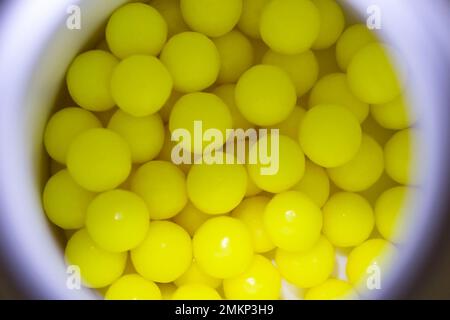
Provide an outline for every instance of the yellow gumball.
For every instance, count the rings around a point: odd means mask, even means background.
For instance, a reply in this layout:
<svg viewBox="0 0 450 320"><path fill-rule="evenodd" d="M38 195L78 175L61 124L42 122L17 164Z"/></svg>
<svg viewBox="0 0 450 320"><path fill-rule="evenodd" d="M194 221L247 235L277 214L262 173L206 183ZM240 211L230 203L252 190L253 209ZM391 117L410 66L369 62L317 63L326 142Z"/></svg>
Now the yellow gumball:
<svg viewBox="0 0 450 320"><path fill-rule="evenodd" d="M123 276L114 282L108 289L105 295L105 300L161 300L162 298L161 292L157 285L152 281L147 280L141 276L137 274L129 274Z"/></svg>
<svg viewBox="0 0 450 320"><path fill-rule="evenodd" d="M316 6L319 12L320 18L320 29L318 37L313 44L312 47L317 50L322 49L326 49L332 46L337 41L344 29L345 25L345 18L342 9L338 3L334 0L313 0L314 5Z"/></svg>
<svg viewBox="0 0 450 320"><path fill-rule="evenodd" d="M172 296L172 300L222 300L219 293L214 289L208 286L200 284L187 284L189 285L184 285L180 287L174 292Z"/></svg>
<svg viewBox="0 0 450 320"><path fill-rule="evenodd" d="M330 278L321 284L308 290L305 295L305 300L351 300L357 298L358 296L351 285L347 282L339 279Z"/></svg>
<svg viewBox="0 0 450 320"><path fill-rule="evenodd" d="M168 30L168 35L171 36L183 32L190 30L184 21L181 11L180 4L180 0L151 0L149 4L157 10L165 20L167 24Z"/></svg>
<svg viewBox="0 0 450 320"><path fill-rule="evenodd" d="M259 28L260 26L260 21L262 12L265 6L271 0L244 0L243 3L242 13L240 19L238 23L238 28L247 36L257 39L261 37Z"/></svg>
<svg viewBox="0 0 450 320"><path fill-rule="evenodd" d="M176 223L182 227L192 236L194 235L196 230L207 220L213 216L205 213L198 209L190 202L188 203L179 214L176 215L172 220Z"/></svg>
<svg viewBox="0 0 450 320"><path fill-rule="evenodd" d="M392 101L385 104L373 105L371 107L371 114L376 121L383 127L387 129L400 130L405 129L413 125L417 120L417 116L413 110L407 105L404 96L400 96Z"/></svg>
<svg viewBox="0 0 450 320"><path fill-rule="evenodd" d="M308 160L305 163L305 171L304 175L300 181L291 189L302 192L315 202L316 206L322 207L328 199L330 192L330 185L329 178L325 169L319 166Z"/></svg>
<svg viewBox="0 0 450 320"><path fill-rule="evenodd" d="M300 124L306 112L306 110L300 106L296 106L286 120L276 125L272 126L268 126L269 129L279 129L279 134L284 135L296 140L298 139L298 133Z"/></svg>
<svg viewBox="0 0 450 320"><path fill-rule="evenodd" d="M198 284L205 285L212 288L218 288L222 284L222 280L211 276L205 273L198 265L194 260L188 269L184 274L173 282L179 287L186 285L194 284Z"/></svg>

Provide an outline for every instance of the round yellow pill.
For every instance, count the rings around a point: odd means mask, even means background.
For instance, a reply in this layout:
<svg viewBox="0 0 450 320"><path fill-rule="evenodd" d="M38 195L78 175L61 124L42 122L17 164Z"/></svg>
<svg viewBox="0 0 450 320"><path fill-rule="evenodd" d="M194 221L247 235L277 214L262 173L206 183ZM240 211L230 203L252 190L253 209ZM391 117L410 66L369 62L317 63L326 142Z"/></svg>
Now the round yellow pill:
<svg viewBox="0 0 450 320"><path fill-rule="evenodd" d="M215 217L207 221L198 229L193 238L193 249L194 257L200 268L206 273L213 277L222 279L236 276L244 272L250 265L254 255L253 251L251 235L248 229L243 222L235 218L227 217Z"/></svg>
<svg viewBox="0 0 450 320"><path fill-rule="evenodd" d="M383 150L379 144L371 137L365 134L363 134L360 148L356 155L347 163L342 166L327 169L328 175L335 185L340 188L347 191L358 192L366 190L376 183L381 176L384 170L384 159Z"/></svg>
<svg viewBox="0 0 450 320"><path fill-rule="evenodd" d="M259 28L260 24L261 15L263 10L265 6L271 0L244 0L243 3L242 12L238 24L238 28L247 36L257 39L261 37Z"/></svg>
<svg viewBox="0 0 450 320"><path fill-rule="evenodd" d="M218 288L222 284L222 280L211 276L205 273L198 265L194 260L186 272L173 282L179 287L191 284L198 284L205 285L212 288Z"/></svg>
<svg viewBox="0 0 450 320"><path fill-rule="evenodd" d="M191 32L183 32L172 37L165 46L161 54L160 58L169 71L173 78L175 90L186 93L191 92L200 91L209 87L216 81L220 70L220 55L213 41L201 33Z"/></svg>
<svg viewBox="0 0 450 320"><path fill-rule="evenodd" d="M75 181L89 191L100 192L113 189L126 180L131 170L131 156L129 148L125 140L116 133L110 130L101 128L95 128L86 131L77 136L72 143L68 151L67 158L67 167L69 172Z"/></svg>
<svg viewBox="0 0 450 320"><path fill-rule="evenodd" d="M152 0L148 3L157 10L165 20L167 24L168 30L168 34L169 36L190 30L184 21L181 11L180 4L180 0Z"/></svg>
<svg viewBox="0 0 450 320"><path fill-rule="evenodd" d="M300 97L309 91L317 80L319 69L318 62L313 52L309 50L295 55L285 55L269 50L265 54L262 60L263 64L273 65L279 67L288 73L296 89L297 96Z"/></svg>
<svg viewBox="0 0 450 320"><path fill-rule="evenodd" d="M207 220L213 216L205 213L198 209L190 202L188 203L179 214L176 215L172 220L176 223L182 227L192 236L194 235L196 230Z"/></svg>
<svg viewBox="0 0 450 320"><path fill-rule="evenodd" d="M120 110L112 116L107 128L114 131L124 138L128 144L130 148L132 160L135 163L141 163L149 161L157 157L162 149L164 143L165 129L161 118L159 114L154 114L143 117L134 117Z"/></svg>
<svg viewBox="0 0 450 320"><path fill-rule="evenodd" d="M134 116L139 117L150 115L159 111L167 101L171 94L173 82L170 74L163 64L156 58L151 56L137 55L133 55L121 61L114 71L111 80L111 91L115 101L120 109Z"/></svg>
<svg viewBox="0 0 450 320"><path fill-rule="evenodd" d="M231 300L278 300L280 296L281 286L281 277L278 271L270 260L260 255L255 255L251 264L245 272L235 277L224 280L223 284L225 297Z"/></svg>
<svg viewBox="0 0 450 320"><path fill-rule="evenodd" d="M79 186L70 175L67 170L64 169L52 176L47 182L43 192L43 205L45 213L51 222L64 229L78 229L84 226L87 207L94 197L94 193L88 191Z"/></svg>
<svg viewBox="0 0 450 320"><path fill-rule="evenodd" d="M284 135L296 140L298 139L298 135L299 127L304 115L305 115L306 111L303 107L296 106L286 120L282 122L272 126L266 127L269 129L279 129L279 134Z"/></svg>
<svg viewBox="0 0 450 320"><path fill-rule="evenodd" d="M347 282L339 279L330 278L321 284L315 287L309 289L305 294L304 300L349 300L357 298L358 296L351 285Z"/></svg>
<svg viewBox="0 0 450 320"><path fill-rule="evenodd" d="M124 59L135 54L143 54L155 56L158 55L167 39L167 23L158 11L154 8L146 4L140 3L131 3L123 6L116 10L110 18L106 27L106 40L111 51L119 58Z"/></svg>
<svg viewBox="0 0 450 320"><path fill-rule="evenodd" d="M172 300L222 300L219 293L215 289L205 285L199 284L187 284L189 285L184 285L180 287L174 292L172 296Z"/></svg>
<svg viewBox="0 0 450 320"><path fill-rule="evenodd" d="M361 144L361 127L356 117L347 109L343 107L335 105L319 105L309 110L303 118L299 131L299 140L302 148L308 158L320 166L328 168L341 166L350 161L357 153Z"/></svg>
<svg viewBox="0 0 450 320"><path fill-rule="evenodd" d="M76 266L79 268L80 273L84 286L91 288L101 288L111 284L123 274L126 265L127 253L114 253L108 252L98 247L89 236L85 229L81 229L74 234L69 240L65 249L65 256L68 264Z"/></svg>
<svg viewBox="0 0 450 320"><path fill-rule="evenodd" d="M79 108L72 107L60 110L51 117L46 127L44 135L44 144L48 153L52 158L60 163L65 163L68 149L74 138L79 134L89 129L101 127L101 123L95 116L95 115L86 110Z"/></svg>
<svg viewBox="0 0 450 320"><path fill-rule="evenodd" d="M347 76L342 73L332 73L334 74L327 75L320 79L314 86L310 94L309 101L309 106L312 107L323 104L333 104L345 107L355 115L360 123L364 122L369 113L369 105L361 101L352 94L347 82Z"/></svg>
<svg viewBox="0 0 450 320"><path fill-rule="evenodd" d="M322 226L322 213L319 207L303 193L296 191L288 191L275 195L267 205L264 212L264 221L265 227L270 237L275 245L280 248L287 251L303 251L311 249L319 239Z"/></svg>
<svg viewBox="0 0 450 320"><path fill-rule="evenodd" d="M231 215L233 217L241 220L248 228L251 234L254 251L258 253L262 253L267 252L275 248L275 246L270 238L265 226L263 218L264 211L271 198L264 196L255 196L243 200L236 209L234 209Z"/></svg>
<svg viewBox="0 0 450 320"><path fill-rule="evenodd" d="M261 36L265 43L274 51L285 54L296 54L301 53L311 48L313 44L318 38L320 30L320 14L318 9L310 0L271 0L264 8L261 16L260 25L260 30Z"/></svg>
<svg viewBox="0 0 450 320"><path fill-rule="evenodd" d="M338 3L334 0L313 0L314 5L316 6L319 12L320 18L320 29L318 37L313 43L312 48L319 50L330 48L337 41L344 29L345 25L345 18L342 9Z"/></svg>
<svg viewBox="0 0 450 320"><path fill-rule="evenodd" d="M225 1L219 0L180 0L181 11L184 19L190 28L195 31L202 33L210 37L219 37L227 33L232 30L239 20L242 10L242 0L229 0Z"/></svg>
<svg viewBox="0 0 450 320"><path fill-rule="evenodd" d="M105 295L105 300L161 300L162 298L161 292L157 285L152 281L150 281L137 274L129 274L123 276L114 282L108 289Z"/></svg>
<svg viewBox="0 0 450 320"><path fill-rule="evenodd" d="M310 198L317 206L321 208L325 203L328 199L330 192L330 185L329 178L325 169L319 166L308 160L305 163L305 172L301 180L291 189L302 192Z"/></svg>
<svg viewBox="0 0 450 320"><path fill-rule="evenodd" d="M218 77L217 82L222 84L227 83L235 83L243 73L253 65L254 57L252 44L243 34L236 30L234 30L226 34L213 40L218 50L221 61L221 68Z"/></svg>
<svg viewBox="0 0 450 320"><path fill-rule="evenodd" d="M417 120L417 116L413 110L407 105L404 96L400 96L392 101L385 104L373 105L371 107L371 114L374 119L383 127L387 129L400 130L405 129L413 125Z"/></svg>
<svg viewBox="0 0 450 320"><path fill-rule="evenodd" d="M371 104L382 104L394 100L401 92L401 86L400 82L390 58L393 53L392 48L376 43L372 43L367 45L356 53L348 66L347 75L349 87L355 96L362 101Z"/></svg>
<svg viewBox="0 0 450 320"><path fill-rule="evenodd" d="M141 166L134 175L131 182L131 190L143 198L147 205L151 219L168 219L178 214L184 207L188 200L187 196L186 181L184 173L172 163L165 161L155 160L147 163Z"/></svg>
<svg viewBox="0 0 450 320"><path fill-rule="evenodd" d="M149 280L164 283L168 283L173 281L180 277L189 267L192 261L192 250L191 239L189 235L184 229L172 222L166 221L151 221L145 240L139 246L131 250L131 258L134 266L139 274Z"/></svg>
<svg viewBox="0 0 450 320"><path fill-rule="evenodd" d="M374 215L373 210L368 201L361 196L355 193L343 192L339 192L331 196L323 208L323 233L334 246L341 247L351 247L356 246L368 239L374 227Z"/></svg>
<svg viewBox="0 0 450 320"><path fill-rule="evenodd" d="M322 283L330 276L333 271L335 263L335 250L328 240L322 236L308 251L291 252L278 248L276 254L275 261L281 275L284 278L289 282L301 288L309 288L314 287Z"/></svg>
<svg viewBox="0 0 450 320"><path fill-rule="evenodd" d="M250 147L247 169L250 177L257 186L263 190L274 193L285 191L296 185L304 175L305 157L299 145L295 140L283 135L270 134L261 137L258 142ZM261 156L267 152L268 157Z"/></svg>
<svg viewBox="0 0 450 320"><path fill-rule="evenodd" d="M141 243L144 239L147 233L149 225L149 214L145 202L139 197L131 192L123 190L113 190L101 194L95 197L88 207L86 214L86 229L90 236L99 247L111 252L123 252L132 249Z"/></svg>
<svg viewBox="0 0 450 320"><path fill-rule="evenodd" d="M67 72L66 82L70 94L73 100L80 106L85 109L92 111L104 111L114 107L115 102L111 94L110 86L110 82L113 72L119 61L111 54L105 51L97 50L93 50L81 54L76 57L70 66Z"/></svg>
<svg viewBox="0 0 450 320"><path fill-rule="evenodd" d="M262 126L274 125L283 121L287 118L294 108L297 100L295 87L288 74L279 67L268 65L258 65L251 68L244 73L239 80L236 86L235 96L237 107L245 118L252 123Z"/></svg>

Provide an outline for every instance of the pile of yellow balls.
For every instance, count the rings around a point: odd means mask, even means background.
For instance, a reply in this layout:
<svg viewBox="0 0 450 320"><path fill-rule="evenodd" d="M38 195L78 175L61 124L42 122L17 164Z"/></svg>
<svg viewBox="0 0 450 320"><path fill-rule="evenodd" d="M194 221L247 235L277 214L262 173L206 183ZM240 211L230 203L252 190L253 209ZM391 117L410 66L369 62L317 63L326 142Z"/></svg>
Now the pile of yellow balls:
<svg viewBox="0 0 450 320"><path fill-rule="evenodd" d="M77 55L67 70L67 88L73 101L52 115L45 130L44 145L51 159L52 174L43 190L43 206L49 221L65 231L68 239L65 249L67 264L79 266L84 287L97 288L108 299L285 299L284 286L300 288L298 299L355 299L365 291L371 265L386 269L398 246L405 240L398 225L408 199L413 197L419 182L414 174L413 144L417 139L416 118L405 102L402 84L390 61L395 49L380 42L364 24L347 25L342 8L333 0L152 0L125 4L112 14L106 26L106 39L94 49ZM223 132L231 128L256 128L279 129L279 171L272 175L260 174L264 163L230 164L173 164L171 133L178 129L194 130L193 121L201 121L204 128L213 128ZM346 255L345 275L337 273L337 253ZM194 156L202 151L201 147L191 150Z"/></svg>

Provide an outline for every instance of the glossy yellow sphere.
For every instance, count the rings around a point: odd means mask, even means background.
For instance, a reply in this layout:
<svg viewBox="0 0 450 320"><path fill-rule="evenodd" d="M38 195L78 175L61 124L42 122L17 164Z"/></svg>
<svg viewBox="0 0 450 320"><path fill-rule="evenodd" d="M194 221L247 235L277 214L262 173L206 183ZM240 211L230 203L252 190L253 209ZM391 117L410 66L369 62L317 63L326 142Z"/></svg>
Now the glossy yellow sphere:
<svg viewBox="0 0 450 320"><path fill-rule="evenodd" d="M172 296L172 300L222 300L221 296L215 289L205 285L199 284L188 284L180 287L174 292Z"/></svg>
<svg viewBox="0 0 450 320"><path fill-rule="evenodd" d="M393 100L385 104L373 105L371 107L371 114L376 121L383 127L387 129L398 130L406 129L416 123L417 119L417 115L406 102L404 96L400 96Z"/></svg>
<svg viewBox="0 0 450 320"><path fill-rule="evenodd" d="M352 286L348 282L338 279L330 278L321 284L315 287L309 289L305 294L305 300L347 300L356 299L358 296Z"/></svg>
<svg viewBox="0 0 450 320"><path fill-rule="evenodd" d="M192 236L194 235L196 230L207 220L212 217L212 215L205 213L198 209L190 202L189 201L179 214L172 218L173 221L182 227Z"/></svg>
<svg viewBox="0 0 450 320"><path fill-rule="evenodd" d="M186 272L173 282L179 287L191 284L200 284L208 286L212 288L218 288L222 284L222 280L211 276L205 273L198 265L195 260L194 260Z"/></svg>
<svg viewBox="0 0 450 320"><path fill-rule="evenodd" d="M105 295L105 300L161 300L162 298L161 292L157 285L152 281L147 280L141 276L137 274L129 274L123 276L114 282L108 289Z"/></svg>
<svg viewBox="0 0 450 320"><path fill-rule="evenodd" d="M330 192L330 183L329 178L325 169L319 166L308 160L305 163L305 172L301 180L291 189L302 192L310 198L318 207L322 207L328 199Z"/></svg>
<svg viewBox="0 0 450 320"><path fill-rule="evenodd" d="M240 19L238 23L238 27L245 35L256 39L260 39L260 29L259 31L261 15L264 8L266 4L270 2L270 0L244 0L243 3L242 13Z"/></svg>

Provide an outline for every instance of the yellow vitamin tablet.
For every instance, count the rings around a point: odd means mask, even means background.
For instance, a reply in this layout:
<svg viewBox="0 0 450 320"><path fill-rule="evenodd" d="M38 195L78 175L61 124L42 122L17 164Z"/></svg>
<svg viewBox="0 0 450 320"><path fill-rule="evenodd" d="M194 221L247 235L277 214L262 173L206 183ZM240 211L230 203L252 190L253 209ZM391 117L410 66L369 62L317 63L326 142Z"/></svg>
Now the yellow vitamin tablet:
<svg viewBox="0 0 450 320"><path fill-rule="evenodd" d="M172 300L222 300L219 293L215 289L205 285L199 284L187 284L189 285L184 285L180 287L174 292L172 296Z"/></svg>
<svg viewBox="0 0 450 320"><path fill-rule="evenodd" d="M190 266L192 259L192 250L191 239L188 234L184 229L172 222L166 221L154 221L150 223L147 235L143 242L137 247L131 251L131 258L134 266L138 273L145 278L156 282L167 283L174 281L182 275Z"/></svg>
<svg viewBox="0 0 450 320"><path fill-rule="evenodd" d="M278 53L272 50L266 52L261 63L279 67L288 73L296 89L297 96L300 97L309 91L317 80L318 76L319 68L317 60L313 52L309 50L295 55L286 55Z"/></svg>
<svg viewBox="0 0 450 320"><path fill-rule="evenodd" d="M236 276L244 272L250 265L254 256L251 235L245 224L236 218L226 217L217 217L208 220L198 229L193 238L193 251L194 257L200 268L206 273L213 277L222 279Z"/></svg>
<svg viewBox="0 0 450 320"><path fill-rule="evenodd" d="M398 77L390 58L394 53L392 48L376 43L372 43L367 45L356 53L348 66L347 77L349 86L354 95L360 100L369 104L383 104L393 100L401 94L401 85Z"/></svg>
<svg viewBox="0 0 450 320"><path fill-rule="evenodd" d="M374 215L373 210L368 201L361 196L355 193L343 192L339 192L331 196L323 208L323 233L332 244L338 247L352 247L360 244L369 238L374 226Z"/></svg>
<svg viewBox="0 0 450 320"><path fill-rule="evenodd" d="M275 261L281 275L284 278L289 282L301 288L310 288L321 284L330 276L333 271L335 263L335 251L333 247L325 237L321 236L315 244L309 250L297 252L291 252L278 248L276 252Z"/></svg>
<svg viewBox="0 0 450 320"><path fill-rule="evenodd" d="M310 0L271 0L264 8L261 16L260 25L260 30L261 36L265 43L274 51L285 54L298 54L310 49L318 38L320 30L320 13L317 7Z"/></svg>
<svg viewBox="0 0 450 320"><path fill-rule="evenodd" d="M261 15L263 10L265 6L271 0L245 0L243 2L242 13L240 19L238 23L238 27L245 35L256 39L260 39L260 29L259 31Z"/></svg>
<svg viewBox="0 0 450 320"><path fill-rule="evenodd" d="M134 175L131 182L131 190L143 198L147 205L151 219L168 219L178 214L184 207L188 201L185 175L181 170L173 164L167 161L153 160L141 166Z"/></svg>
<svg viewBox="0 0 450 320"><path fill-rule="evenodd" d="M332 46L337 41L344 29L345 25L345 18L342 9L338 3L334 0L313 0L314 5L316 6L319 11L320 19L320 29L318 38L314 42L312 47L317 50L322 49L326 49Z"/></svg>
<svg viewBox="0 0 450 320"><path fill-rule="evenodd" d="M368 29L368 27L364 24L356 24L347 28L342 34L338 40L336 44L336 58L341 70L346 71L351 61L356 53L361 49L370 43L376 42L376 37L374 33Z"/></svg>
<svg viewBox="0 0 450 320"><path fill-rule="evenodd" d="M319 79L320 79L326 75L339 72L341 71L338 65L336 60L335 51L336 51L335 46L329 47L331 48L320 50L315 50L314 53L317 59L319 67Z"/></svg>
<svg viewBox="0 0 450 320"><path fill-rule="evenodd" d="M325 169L319 166L308 160L305 163L305 172L301 180L291 189L302 192L310 198L317 206L322 207L328 199L330 192L330 185L329 178Z"/></svg>
<svg viewBox="0 0 450 320"><path fill-rule="evenodd" d="M143 241L147 233L149 225L149 214L145 202L138 196L131 192L120 189L106 192L95 197L89 205L86 214L86 229L93 240L99 247L111 252L124 252L134 248Z"/></svg>
<svg viewBox="0 0 450 320"><path fill-rule="evenodd" d="M95 116L95 115L88 111L80 108L71 107L60 110L51 117L46 127L44 135L44 144L49 155L55 160L63 164L65 163L68 149L71 143L77 135L89 129L101 127L101 123Z"/></svg>
<svg viewBox="0 0 450 320"><path fill-rule="evenodd" d="M101 288L109 285L121 276L124 271L126 264L127 256L127 252L119 253L112 253L99 248L89 236L85 229L81 229L74 234L69 240L65 249L65 257L68 264L71 265L78 266L82 280L84 286L91 288Z"/></svg>
<svg viewBox="0 0 450 320"><path fill-rule="evenodd" d="M162 298L161 292L157 285L152 281L150 281L137 274L129 274L123 276L114 282L108 289L105 295L105 300L161 300Z"/></svg>
<svg viewBox="0 0 450 320"><path fill-rule="evenodd" d="M315 287L309 289L305 294L304 300L349 300L357 298L358 296L351 285L347 282L339 279L330 278L321 284Z"/></svg>
<svg viewBox="0 0 450 320"><path fill-rule="evenodd" d="M253 48L251 43L243 34L236 30L233 30L226 34L213 40L218 50L221 61L221 66L217 82L222 84L227 83L235 83L243 73L252 66L254 61Z"/></svg>
<svg viewBox="0 0 450 320"><path fill-rule="evenodd" d="M64 169L52 176L47 182L43 192L43 205L45 213L51 222L64 229L78 229L84 226L85 221L86 209L94 197L94 193L88 191L79 186L71 177L67 170Z"/></svg>
<svg viewBox="0 0 450 320"><path fill-rule="evenodd" d="M270 237L275 245L283 250L295 252L308 250L312 248L319 239L322 226L322 213L319 207L303 193L296 191L288 191L275 195L267 205L264 212L264 221L265 227Z"/></svg>
<svg viewBox="0 0 450 320"><path fill-rule="evenodd" d="M329 168L343 165L351 160L357 153L361 144L362 137L360 124L354 114L344 107L333 105L318 105L308 111L302 120L299 131L299 139L301 147L310 160L323 167Z"/></svg>
<svg viewBox="0 0 450 320"><path fill-rule="evenodd" d="M149 4L157 10L165 20L167 24L168 30L168 35L171 36L183 32L190 30L184 21L181 11L180 4L180 0L151 0Z"/></svg>
<svg viewBox="0 0 450 320"><path fill-rule="evenodd" d="M243 200L236 209L234 209L231 215L233 217L241 220L248 228L251 234L254 251L258 253L263 253L274 249L275 247L265 227L263 217L264 211L271 198L264 196L255 196Z"/></svg>
<svg viewBox="0 0 450 320"><path fill-rule="evenodd" d="M251 264L245 272L235 277L224 280L223 284L225 297L231 300L279 300L281 289L281 277L278 271L270 260L260 255L255 255Z"/></svg>
<svg viewBox="0 0 450 320"><path fill-rule="evenodd" d="M335 185L343 190L355 192L366 190L376 183L381 176L384 170L384 159L383 150L379 144L371 137L365 134L363 134L360 147L356 155L347 163L342 166L327 169L328 175Z"/></svg>
<svg viewBox="0 0 450 320"><path fill-rule="evenodd" d="M355 115L361 124L367 117L369 113L369 105L361 101L353 95L348 85L346 75L342 73L333 73L322 78L315 84L310 94L309 101L309 106L312 107L323 104L333 104L345 107Z"/></svg>
<svg viewBox="0 0 450 320"><path fill-rule="evenodd" d="M81 54L77 56L69 67L67 74L66 81L69 92L73 100L80 106L85 109L92 111L104 111L114 107L115 102L111 94L110 83L113 71L118 63L118 59L108 52L99 50L93 50Z"/></svg>
<svg viewBox="0 0 450 320"><path fill-rule="evenodd" d="M188 203L179 214L176 215L172 220L176 223L182 227L192 236L193 236L196 230L207 220L212 217L210 214L207 214L198 209L190 202Z"/></svg>
<svg viewBox="0 0 450 320"><path fill-rule="evenodd" d="M91 191L100 192L115 188L126 180L131 170L131 156L129 148L125 140L116 133L110 130L101 128L95 128L86 131L77 136L73 141L69 148L67 156L67 168L74 180L84 188Z"/></svg>
<svg viewBox="0 0 450 320"><path fill-rule="evenodd" d="M244 117L252 123L262 126L267 126L279 123L286 119L295 107L297 97L295 87L287 73L279 67L268 65L258 65L251 68L244 73L239 80L236 86L236 103L238 108Z"/></svg>
<svg viewBox="0 0 450 320"><path fill-rule="evenodd" d="M167 23L158 11L154 8L146 4L140 3L131 3L123 6L116 10L110 18L106 27L106 40L111 51L118 57L123 59L135 54L143 54L155 56L158 55L167 39Z"/></svg>
<svg viewBox="0 0 450 320"><path fill-rule="evenodd" d="M400 130L405 129L413 125L417 120L417 116L413 110L407 105L404 96L400 96L392 101L384 104L374 105L371 106L371 114L374 119L383 127L387 129Z"/></svg>
<svg viewBox="0 0 450 320"><path fill-rule="evenodd" d="M164 300L171 300L174 293L177 289L177 287L172 283L158 283L158 286L161 292L162 298ZM162 0L164 1L166 0Z"/></svg>
<svg viewBox="0 0 450 320"><path fill-rule="evenodd" d="M173 78L175 90L186 93L191 92L200 91L209 87L216 81L220 70L220 56L218 51L212 40L200 33L192 32L184 32L174 36L169 39L162 52L160 58L169 71Z"/></svg>
<svg viewBox="0 0 450 320"><path fill-rule="evenodd" d="M180 2L182 15L189 27L193 30L204 34L210 37L219 37L231 31L238 22L242 11L242 0L229 0L225 1L219 0L181 0Z"/></svg>
<svg viewBox="0 0 450 320"><path fill-rule="evenodd" d="M296 140L298 139L298 133L300 124L302 119L306 112L306 110L300 106L296 106L286 120L278 124L272 126L268 126L269 129L279 129L279 134L284 135Z"/></svg>
<svg viewBox="0 0 450 320"><path fill-rule="evenodd" d="M163 64L156 58L151 56L137 55L133 55L121 61L114 71L111 80L111 91L115 101L120 109L134 116L139 117L150 115L159 111L167 101L171 94L173 82L170 74Z"/></svg>
<svg viewBox="0 0 450 320"><path fill-rule="evenodd" d="M218 288L222 284L222 280L211 276L205 273L198 265L194 260L188 269L184 274L173 282L179 287L186 285L193 284L198 284L205 285L212 288Z"/></svg>
<svg viewBox="0 0 450 320"><path fill-rule="evenodd" d="M265 191L276 193L288 190L298 183L304 174L304 169L305 157L299 145L295 140L283 135L270 134L261 137L254 145L250 146L249 157L247 167L249 176L258 187ZM263 156L267 152L267 157Z"/></svg>
<svg viewBox="0 0 450 320"><path fill-rule="evenodd" d="M165 130L162 119L158 113L143 117L134 117L120 110L113 115L108 125L108 128L122 136L126 141L130 148L132 160L135 163L141 163L149 161L157 157L163 147L164 141Z"/></svg>

